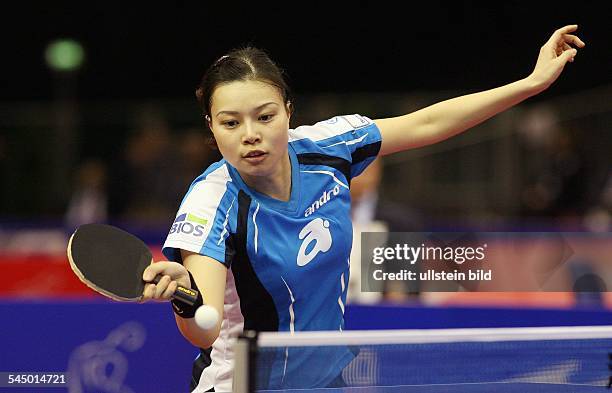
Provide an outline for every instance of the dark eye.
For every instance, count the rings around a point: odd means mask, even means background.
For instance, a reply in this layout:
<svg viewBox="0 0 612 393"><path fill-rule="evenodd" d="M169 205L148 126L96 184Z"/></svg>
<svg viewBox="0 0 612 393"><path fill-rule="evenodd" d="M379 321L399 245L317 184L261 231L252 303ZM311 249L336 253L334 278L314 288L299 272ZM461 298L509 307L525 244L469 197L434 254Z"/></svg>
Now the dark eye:
<svg viewBox="0 0 612 393"><path fill-rule="evenodd" d="M274 116L274 114L269 114L265 115L261 115L259 119L262 121L266 122L271 121Z"/></svg>
<svg viewBox="0 0 612 393"><path fill-rule="evenodd" d="M229 128L235 128L233 127L237 126L238 122L234 120L232 120L228 121L222 122L223 125Z"/></svg>

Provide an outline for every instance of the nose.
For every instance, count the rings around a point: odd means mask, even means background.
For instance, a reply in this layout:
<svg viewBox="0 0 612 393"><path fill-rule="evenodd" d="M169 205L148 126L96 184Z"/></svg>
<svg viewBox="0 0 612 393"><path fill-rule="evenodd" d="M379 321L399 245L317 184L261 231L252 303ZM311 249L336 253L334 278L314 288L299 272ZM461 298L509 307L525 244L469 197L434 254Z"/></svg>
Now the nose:
<svg viewBox="0 0 612 393"><path fill-rule="evenodd" d="M258 130L256 125L251 122L247 121L248 122L245 122L244 130L245 130L242 138L242 142L245 144L253 144L261 141L261 136Z"/></svg>

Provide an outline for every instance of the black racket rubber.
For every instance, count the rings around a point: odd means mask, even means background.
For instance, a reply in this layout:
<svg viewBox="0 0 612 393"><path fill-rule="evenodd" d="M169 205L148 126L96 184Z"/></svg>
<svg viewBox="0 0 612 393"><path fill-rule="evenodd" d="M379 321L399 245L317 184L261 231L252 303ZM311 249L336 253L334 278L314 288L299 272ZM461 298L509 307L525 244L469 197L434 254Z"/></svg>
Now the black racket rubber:
<svg viewBox="0 0 612 393"><path fill-rule="evenodd" d="M116 300L137 301L141 299L146 282L142 280L142 275L145 269L151 264L152 254L144 242L135 236L114 226L102 224L87 224L79 227L72 236L69 243L68 254L72 268L82 281L96 291ZM197 291L179 286L172 297L190 305L194 304L198 296ZM152 282L158 283L162 275L157 275Z"/></svg>

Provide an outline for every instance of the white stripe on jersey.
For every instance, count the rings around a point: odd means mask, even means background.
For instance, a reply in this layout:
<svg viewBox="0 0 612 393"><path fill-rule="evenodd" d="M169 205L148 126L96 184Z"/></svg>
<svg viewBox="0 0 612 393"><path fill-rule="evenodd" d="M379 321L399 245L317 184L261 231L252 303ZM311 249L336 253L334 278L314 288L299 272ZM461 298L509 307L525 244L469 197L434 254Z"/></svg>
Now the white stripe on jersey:
<svg viewBox="0 0 612 393"><path fill-rule="evenodd" d="M287 288L291 299L291 303L289 307L290 319L290 332L292 335L295 331L295 316L293 306L295 302L295 299L292 292L290 288L283 277L281 276L282 281L283 281ZM288 361L288 347L286 347L285 352L285 358L283 372L282 381L283 383L286 373L286 369Z"/></svg>
<svg viewBox="0 0 612 393"><path fill-rule="evenodd" d="M349 189L349 187L340 181L332 172L328 171L318 170L320 171L308 171L304 170L300 172L307 173L313 173L324 174L332 177L336 183L337 183L347 189Z"/></svg>
<svg viewBox="0 0 612 393"><path fill-rule="evenodd" d="M295 304L295 299L292 292L290 288L282 276L281 277L282 281L284 282L288 290L291 299L291 303L289 307L290 319L290 332L293 333L295 332L295 328L294 324L295 318L293 307L294 302Z"/></svg>
<svg viewBox="0 0 612 393"><path fill-rule="evenodd" d="M216 245L220 245L223 240L224 242L224 235L229 233L228 232L227 227L230 212L233 206L233 204L236 198L234 197L227 211L226 212L225 219L223 225L223 229L219 236L219 240Z"/></svg>
<svg viewBox="0 0 612 393"><path fill-rule="evenodd" d="M373 121L366 117L358 115L345 115L343 116L337 116L326 121L319 122L314 125L301 126L294 129L289 130L289 142L291 142L307 138L315 142L329 138L373 124Z"/></svg>
<svg viewBox="0 0 612 393"><path fill-rule="evenodd" d="M345 307L342 301L342 295L344 294L345 288L346 284L345 286L344 271L341 275L340 279L341 283L341 292L339 297L338 298L338 302L341 309L343 315L344 315L345 309Z"/></svg>
<svg viewBox="0 0 612 393"><path fill-rule="evenodd" d="M332 144L327 146L323 146L323 148L328 148L336 146L341 144L350 145L351 145L362 142L368 135L368 133L367 133L362 136L362 137L348 141L343 141Z"/></svg>
<svg viewBox="0 0 612 393"><path fill-rule="evenodd" d="M338 300L342 313L344 316L345 307L344 303L342 301L342 295L344 295L346 290L347 292L348 290L348 281L346 284L344 276L346 274L343 272L341 276L341 294ZM348 276L349 274L350 276L350 257L347 261L348 267L346 272ZM343 331L342 326L342 324L340 324L339 329L339 331Z"/></svg>
<svg viewBox="0 0 612 393"><path fill-rule="evenodd" d="M223 165L210 173L202 180L195 184L179 209L176 216L177 217L183 214L191 214L203 218L207 220L207 224L203 226L202 234L198 237L178 231L169 235L165 241L164 248L170 247L183 249L194 252L199 253L203 245L206 241L210 233L218 207L227 190L227 183L232 181L226 165ZM206 204L201 202L206 200Z"/></svg>
<svg viewBox="0 0 612 393"><path fill-rule="evenodd" d="M260 205L261 204L257 203L257 207L253 215L253 222L255 230L254 231L254 244L255 252L257 255L258 249L258 229L256 221L256 217L260 207Z"/></svg>

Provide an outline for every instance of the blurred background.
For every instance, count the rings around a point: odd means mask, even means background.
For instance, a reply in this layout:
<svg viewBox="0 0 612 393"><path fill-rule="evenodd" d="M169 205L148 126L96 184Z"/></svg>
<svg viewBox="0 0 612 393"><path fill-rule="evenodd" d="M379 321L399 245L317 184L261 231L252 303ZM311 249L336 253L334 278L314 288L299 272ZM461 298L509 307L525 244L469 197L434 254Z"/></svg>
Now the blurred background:
<svg viewBox="0 0 612 393"><path fill-rule="evenodd" d="M462 135L436 145L388 156L353 185L355 232L381 229L395 231L555 231L609 234L612 223L612 50L612 2L585 1L566 9L553 2L455 2L429 1L402 6L380 3L342 8L260 4L247 7L181 3L161 7L127 3L55 4L50 8L18 3L5 15L0 38L3 48L0 99L0 267L0 295L4 318L20 318L29 326L36 326L41 312L57 324L52 334L62 335L66 325L78 324L83 313L93 319L85 337L56 341L55 357L44 364L32 363L31 357L4 359L0 369L66 369L77 347L88 340L98 340L130 318L142 318L140 327L128 326L126 337L137 336L145 326L179 351L176 357L186 361L175 366L187 377L193 349L177 334L168 305L149 305L133 308L105 304L74 277L65 260L66 239L76 226L89 222L105 222L120 226L147 240L157 255L180 202L191 181L220 156L206 146L194 91L206 67L228 50L249 44L262 48L287 72L296 110L291 127L313 123L340 114L358 113L374 119L404 114L448 98L499 86L529 75L540 48L556 28L576 22L586 46L550 89ZM394 315L426 312L432 318L431 327L459 326L491 314L481 325L512 324L525 325L610 323L608 295L578 296L573 293L419 293L418 288L391 288L383 295L371 297L354 292L354 303L376 304ZM610 252L601 252L593 263L574 268L574 276L612 265ZM352 315L347 309L347 327L365 327L356 304ZM357 208L374 195L382 213L371 214ZM412 317L395 327L417 327ZM25 334L14 327L3 336ZM546 319L542 310L559 314Z"/></svg>

